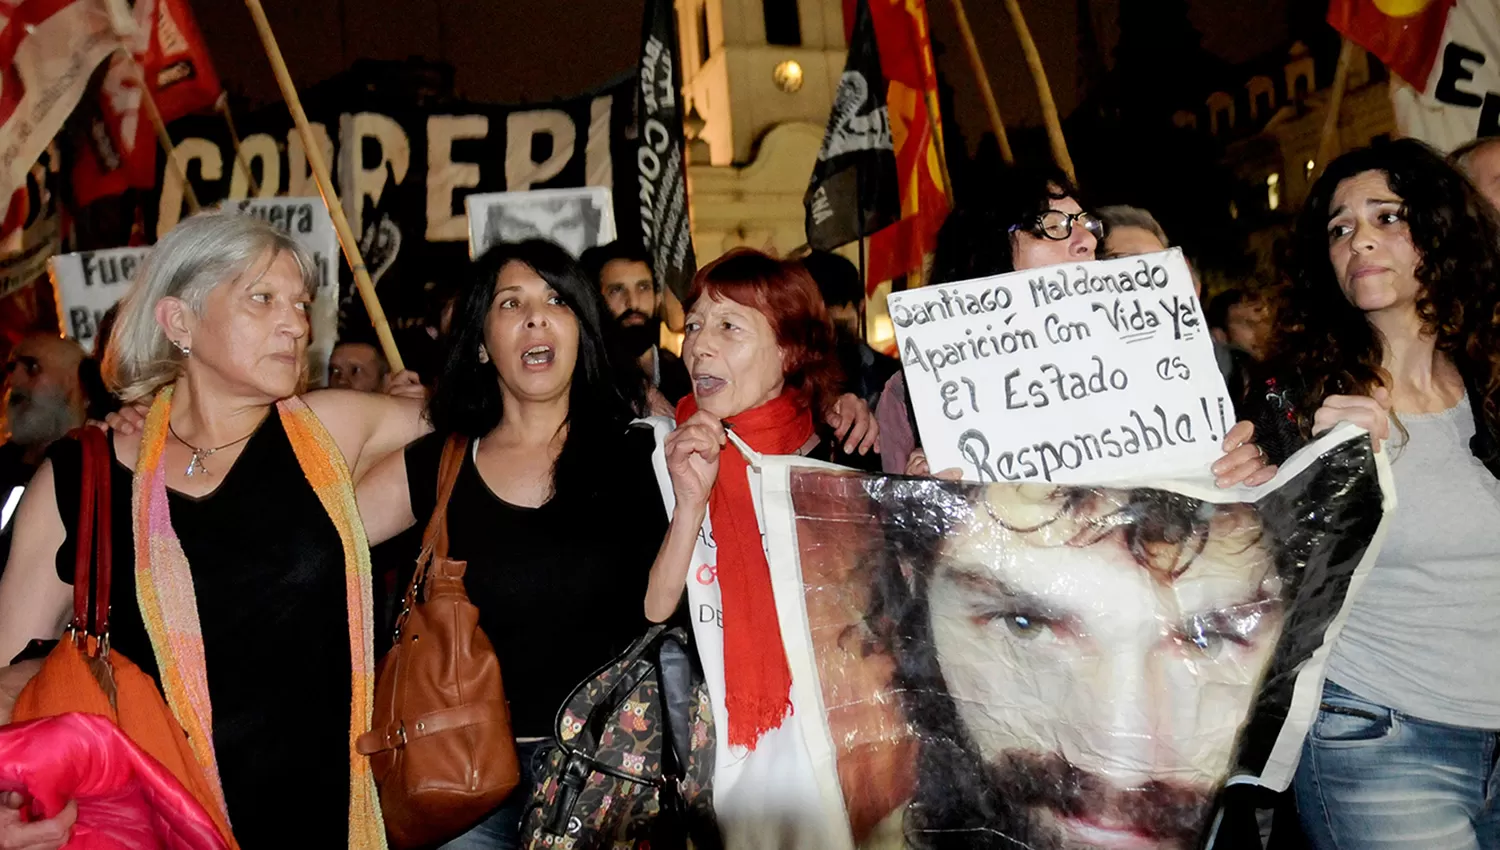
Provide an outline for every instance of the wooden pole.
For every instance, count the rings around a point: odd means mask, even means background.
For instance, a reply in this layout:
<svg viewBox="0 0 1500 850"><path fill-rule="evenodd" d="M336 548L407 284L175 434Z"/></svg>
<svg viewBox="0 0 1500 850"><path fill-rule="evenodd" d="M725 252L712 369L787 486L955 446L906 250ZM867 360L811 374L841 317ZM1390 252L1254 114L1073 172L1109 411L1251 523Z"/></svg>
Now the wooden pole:
<svg viewBox="0 0 1500 850"><path fill-rule="evenodd" d="M1018 0L1004 0L1015 28L1037 89L1055 163L1076 185L1076 176L1074 166L1067 148L1056 106L1037 47L1027 25Z"/></svg>
<svg viewBox="0 0 1500 850"><path fill-rule="evenodd" d="M175 146L152 95L144 70L128 52L121 51L135 68L140 82L142 97L142 104L154 129L159 143L165 154L167 161L167 167L173 169L181 183L190 214L196 214L202 208L188 179L184 168L175 155Z"/></svg>
<svg viewBox="0 0 1500 850"><path fill-rule="evenodd" d="M1347 38L1343 38L1337 66L1329 98L1329 102L1322 129L1314 167L1313 177L1320 174L1330 160L1338 153L1339 141L1338 128L1343 96L1347 85L1348 76L1356 51L1360 49L1356 44Z"/></svg>
<svg viewBox="0 0 1500 850"><path fill-rule="evenodd" d="M1003 121L976 42L963 5L962 0L951 0L958 26L990 120L992 130L996 137L1002 159L1006 165L1014 165L1014 156Z"/></svg>
<svg viewBox="0 0 1500 850"><path fill-rule="evenodd" d="M250 12L290 112L303 140L309 165L317 182L320 193L334 223L339 241L353 273L356 285L372 322L383 351L392 371L399 372L405 368L369 274L359 250L357 239L351 228L331 180L329 169L318 141L315 137L260 0L245 0Z"/></svg>
<svg viewBox="0 0 1500 850"><path fill-rule="evenodd" d="M937 155L940 172L943 182L943 190L950 208L953 206L953 187L946 157L946 152L940 132L940 126L937 116L938 111L935 93L930 89L924 91L924 95L929 131L932 139L931 143Z"/></svg>
<svg viewBox="0 0 1500 850"><path fill-rule="evenodd" d="M245 172L251 196L260 197L260 188L242 152L241 140L237 131L228 102L227 92L221 94L216 104L216 109L220 112L226 123L235 155L235 160Z"/></svg>

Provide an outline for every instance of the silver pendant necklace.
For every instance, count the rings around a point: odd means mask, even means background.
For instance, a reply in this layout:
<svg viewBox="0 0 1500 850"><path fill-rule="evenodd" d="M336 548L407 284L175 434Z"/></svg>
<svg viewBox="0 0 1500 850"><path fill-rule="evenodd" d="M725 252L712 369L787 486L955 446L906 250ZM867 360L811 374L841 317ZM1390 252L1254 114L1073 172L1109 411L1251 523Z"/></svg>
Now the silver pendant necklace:
<svg viewBox="0 0 1500 850"><path fill-rule="evenodd" d="M169 433L193 453L184 473L185 477L191 478L198 474L209 475L211 474L204 463L205 459L219 451L233 446L246 440L254 433L254 429L240 438L216 447L202 448L193 445L177 434L169 422Z"/></svg>

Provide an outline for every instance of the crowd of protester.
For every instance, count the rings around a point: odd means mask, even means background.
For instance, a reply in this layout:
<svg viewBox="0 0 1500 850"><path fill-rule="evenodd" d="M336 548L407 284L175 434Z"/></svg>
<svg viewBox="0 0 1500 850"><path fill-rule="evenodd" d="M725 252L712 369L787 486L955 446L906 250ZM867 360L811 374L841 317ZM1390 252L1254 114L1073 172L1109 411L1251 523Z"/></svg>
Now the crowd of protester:
<svg viewBox="0 0 1500 850"><path fill-rule="evenodd" d="M333 350L327 389L302 393L314 264L297 244L254 218L205 214L186 220L162 239L139 274L97 363L68 340L28 337L11 358L4 406L11 441L0 449L0 494L23 493L5 504L3 535L9 556L0 583L0 659L26 662L40 639L57 638L71 614L82 452L66 432L111 411L110 394L128 407L112 417L113 646L152 675L204 748L241 848L362 846L351 709L376 660L359 635L388 633L437 497L443 447L458 439L464 454L446 509L451 557L468 563L464 584L503 671L522 782L502 806L442 847L472 850L525 846L519 827L536 768L569 692L658 622L692 630L712 701L721 805L716 814L728 848L835 845L837 837L798 833L819 798L809 744L786 718L798 710L752 494L755 471L739 447L912 476L959 477L959 470L930 470L899 361L863 341L860 272L847 258L817 251L792 260L738 248L699 270L687 295L680 357L663 344L664 293L644 251L618 242L590 249L579 260L550 242L501 243L478 257L443 315L444 362L425 388L412 373L391 373L377 345L349 340ZM1327 166L1296 220L1285 286L1225 290L1205 304L1218 364L1237 400L1238 419L1210 472L1221 487L1264 485L1292 452L1344 421L1389 444L1401 507L1335 650L1293 790L1302 832L1312 847L1500 847L1500 815L1491 802L1500 702L1495 605L1500 602L1500 227L1492 200L1500 191L1500 143L1476 143L1446 158L1404 139L1349 153ZM1050 265L1162 251L1172 242L1149 211L1124 205L1093 208L1059 171L1014 169L952 211L940 235L929 278L937 284ZM27 823L16 797L0 799L0 850L61 847L76 814ZM354 591L365 547L375 547L374 599ZM0 672L0 721L21 670ZM700 603L724 611L722 625L688 616ZM700 562L717 572L713 587L689 579ZM296 799L295 836L286 823L287 798ZM194 634L195 652L167 637Z"/></svg>

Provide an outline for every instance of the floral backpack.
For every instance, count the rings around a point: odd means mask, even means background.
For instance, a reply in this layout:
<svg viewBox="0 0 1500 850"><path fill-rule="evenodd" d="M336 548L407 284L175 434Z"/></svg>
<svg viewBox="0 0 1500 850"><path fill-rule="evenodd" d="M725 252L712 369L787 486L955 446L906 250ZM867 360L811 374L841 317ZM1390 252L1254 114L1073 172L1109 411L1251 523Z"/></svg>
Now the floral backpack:
<svg viewBox="0 0 1500 850"><path fill-rule="evenodd" d="M528 850L719 850L722 844L713 814L711 788L715 747L710 699L690 635L685 628L655 625L622 655L578 686L564 704L557 719L556 739L539 771L522 823L521 836Z"/></svg>

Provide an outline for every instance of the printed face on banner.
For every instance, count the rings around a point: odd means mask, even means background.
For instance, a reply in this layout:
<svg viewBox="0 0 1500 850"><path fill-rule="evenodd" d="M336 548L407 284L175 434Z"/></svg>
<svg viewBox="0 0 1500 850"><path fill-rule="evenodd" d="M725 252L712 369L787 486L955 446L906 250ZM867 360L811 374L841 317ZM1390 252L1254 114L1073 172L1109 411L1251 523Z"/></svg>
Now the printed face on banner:
<svg viewBox="0 0 1500 850"><path fill-rule="evenodd" d="M967 480L993 482L1087 483L1206 474L1235 418L1190 273L1179 250L1105 261L1058 265L976 280L890 294L888 304L907 377L908 391L932 470L959 467Z"/></svg>
<svg viewBox="0 0 1500 850"><path fill-rule="evenodd" d="M1232 770L1259 774L1281 735L1248 732L1258 705L1279 724L1288 715L1293 681L1344 604L1348 583L1380 526L1383 495L1367 438L1338 443L1258 501L1216 503L1168 490L945 483L802 468L790 472L790 505L808 625L804 645L813 654L852 835L863 848L1193 848L1210 822L1215 798ZM1298 594L1308 581L1322 589Z"/></svg>
<svg viewBox="0 0 1500 850"><path fill-rule="evenodd" d="M531 239L545 239L560 245L576 258L586 249L614 240L615 234L608 189L594 187L572 190L547 190L470 196L468 200L474 257L498 242L516 242ZM482 228L474 238L476 217L482 218Z"/></svg>

